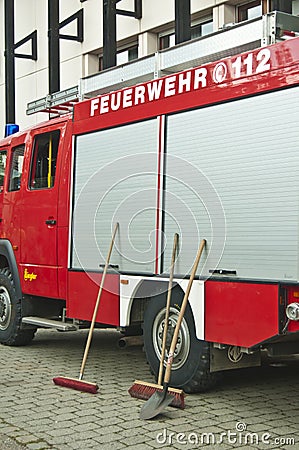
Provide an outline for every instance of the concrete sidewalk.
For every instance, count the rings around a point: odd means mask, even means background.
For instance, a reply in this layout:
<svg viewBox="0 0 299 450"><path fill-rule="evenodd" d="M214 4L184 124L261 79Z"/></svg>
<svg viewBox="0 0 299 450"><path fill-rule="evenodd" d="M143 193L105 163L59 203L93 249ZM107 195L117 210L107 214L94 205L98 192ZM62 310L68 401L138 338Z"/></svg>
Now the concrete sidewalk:
<svg viewBox="0 0 299 450"><path fill-rule="evenodd" d="M117 345L120 333L110 330L95 330L90 355L88 359L84 378L88 381L97 382L100 387L99 393L95 395L55 386L51 379L56 376L78 377L87 331L61 333L51 330L39 330L32 344L26 347L12 347L0 346L1 358L0 374L1 380L0 434L1 440L0 449L19 450L23 448L34 450L49 449L65 450L86 449L126 449L143 450L161 448L195 449L205 445L210 449L218 448L223 450L233 448L254 449L299 449L299 433L298 384L299 358L277 365L226 373L221 385L210 393L191 395L186 398L186 410L167 408L164 414L151 421L143 421L138 418L142 401L131 398L127 392L135 379L154 382L140 346L119 349Z"/></svg>

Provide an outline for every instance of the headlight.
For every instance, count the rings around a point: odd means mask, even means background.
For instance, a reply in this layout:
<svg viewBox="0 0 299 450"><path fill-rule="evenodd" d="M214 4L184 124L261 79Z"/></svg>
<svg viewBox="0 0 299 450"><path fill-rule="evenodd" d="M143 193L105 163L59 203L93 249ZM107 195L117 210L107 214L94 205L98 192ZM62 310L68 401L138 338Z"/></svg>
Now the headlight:
<svg viewBox="0 0 299 450"><path fill-rule="evenodd" d="M290 303L286 308L286 315L289 320L299 321L299 303Z"/></svg>

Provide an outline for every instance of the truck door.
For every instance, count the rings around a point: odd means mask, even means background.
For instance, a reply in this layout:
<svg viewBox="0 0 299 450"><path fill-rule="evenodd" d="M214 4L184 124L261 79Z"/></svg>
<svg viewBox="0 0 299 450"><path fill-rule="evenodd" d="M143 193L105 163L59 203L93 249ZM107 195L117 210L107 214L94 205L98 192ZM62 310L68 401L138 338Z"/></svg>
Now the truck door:
<svg viewBox="0 0 299 450"><path fill-rule="evenodd" d="M8 161L9 167L6 169L7 173L8 179L4 184L0 195L1 199L1 218L2 220L0 224L1 233L1 237L9 241L14 251L17 262L20 260L20 238L21 232L20 228L21 206L22 201L21 196L21 188L23 181L23 168L25 149L25 142L26 136L20 136L16 139L13 139L9 149L9 154Z"/></svg>
<svg viewBox="0 0 299 450"><path fill-rule="evenodd" d="M2 215L3 211L3 207L4 187L5 173L7 157L7 150L5 149L1 149L0 152L0 238L3 237L3 232L2 227L3 219Z"/></svg>
<svg viewBox="0 0 299 450"><path fill-rule="evenodd" d="M57 179L58 167L58 155L61 131L57 128L50 130L48 126L46 130L32 130L29 157L26 162L27 182L22 194L21 237L21 263L23 291L29 294L57 298L58 292L57 228L58 198L59 184Z"/></svg>

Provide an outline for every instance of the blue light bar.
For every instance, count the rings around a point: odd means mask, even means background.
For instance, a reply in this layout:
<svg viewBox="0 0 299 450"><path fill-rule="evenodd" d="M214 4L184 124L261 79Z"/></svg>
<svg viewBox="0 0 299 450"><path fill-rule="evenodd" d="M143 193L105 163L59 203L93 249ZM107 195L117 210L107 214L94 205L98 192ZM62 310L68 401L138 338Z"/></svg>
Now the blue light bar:
<svg viewBox="0 0 299 450"><path fill-rule="evenodd" d="M18 132L19 130L19 125L15 124L6 124L5 127L5 137L6 137Z"/></svg>

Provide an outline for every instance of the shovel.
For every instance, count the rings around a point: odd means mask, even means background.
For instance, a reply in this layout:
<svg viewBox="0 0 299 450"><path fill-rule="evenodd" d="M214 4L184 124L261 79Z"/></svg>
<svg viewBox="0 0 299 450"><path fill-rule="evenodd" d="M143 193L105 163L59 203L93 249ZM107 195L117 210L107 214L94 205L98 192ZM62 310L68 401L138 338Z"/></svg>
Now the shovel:
<svg viewBox="0 0 299 450"><path fill-rule="evenodd" d="M156 391L146 402L141 409L140 414L140 418L145 420L153 418L163 411L171 402L173 400L173 396L168 393L168 390L173 360L180 328L184 315L193 281L196 273L202 252L206 243L206 239L203 239L200 244L198 251L192 270L186 291L182 303L178 318L172 339L168 356L162 392Z"/></svg>

